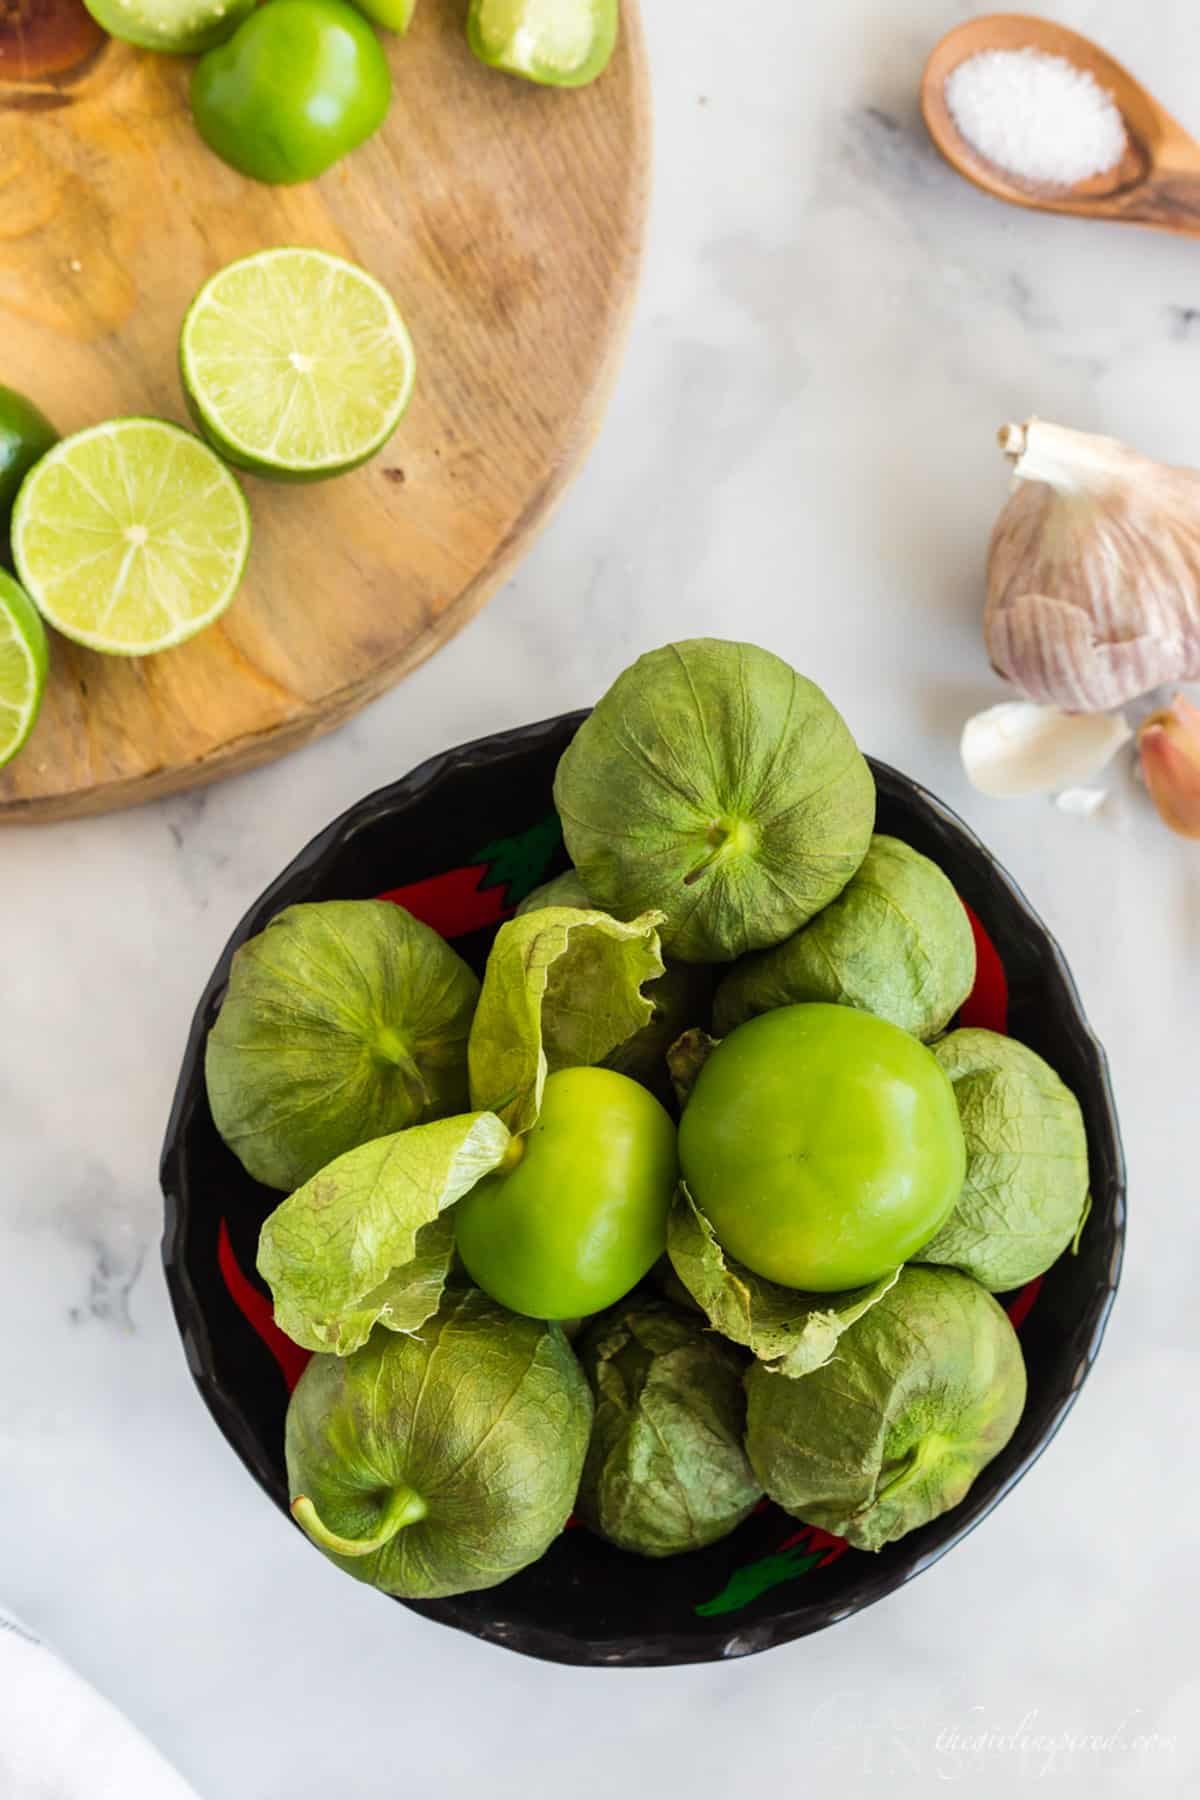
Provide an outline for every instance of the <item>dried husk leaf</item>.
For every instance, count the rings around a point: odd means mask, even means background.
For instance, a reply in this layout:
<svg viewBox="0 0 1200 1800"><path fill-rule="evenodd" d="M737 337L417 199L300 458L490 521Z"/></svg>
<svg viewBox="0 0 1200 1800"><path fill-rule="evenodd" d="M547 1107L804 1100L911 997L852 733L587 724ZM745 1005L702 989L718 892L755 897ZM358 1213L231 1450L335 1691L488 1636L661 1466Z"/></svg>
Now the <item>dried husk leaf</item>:
<svg viewBox="0 0 1200 1800"><path fill-rule="evenodd" d="M475 1109L496 1112L515 1135L529 1130L537 1119L547 1074L565 1068L597 1065L650 1022L654 1006L642 988L664 975L658 929L663 915L651 912L625 924L604 913L560 906L542 909L516 917L499 928L490 956L468 1046L471 1101Z"/></svg>
<svg viewBox="0 0 1200 1800"><path fill-rule="evenodd" d="M840 1336L890 1290L900 1274L898 1267L868 1286L841 1293L812 1294L781 1286L757 1275L725 1254L709 1222L682 1183L668 1222L668 1254L677 1277L716 1330L731 1341L746 1346L771 1372L795 1379L823 1366L834 1355Z"/></svg>
<svg viewBox="0 0 1200 1800"><path fill-rule="evenodd" d="M437 1310L453 1256L453 1226L444 1214L503 1159L510 1135L500 1120L485 1111L420 1126L365 1144L337 1159L288 1198L266 1219L260 1236L258 1269L272 1290L276 1322L298 1345L345 1356L364 1344L377 1324L397 1332L414 1332Z"/></svg>

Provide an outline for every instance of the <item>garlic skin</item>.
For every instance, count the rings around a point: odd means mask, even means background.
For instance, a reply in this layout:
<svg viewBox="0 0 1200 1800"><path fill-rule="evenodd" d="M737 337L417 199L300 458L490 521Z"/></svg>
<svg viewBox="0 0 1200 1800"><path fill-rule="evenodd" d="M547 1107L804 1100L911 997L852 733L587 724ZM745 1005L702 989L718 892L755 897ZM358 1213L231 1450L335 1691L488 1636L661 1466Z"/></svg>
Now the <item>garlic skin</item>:
<svg viewBox="0 0 1200 1800"><path fill-rule="evenodd" d="M1086 434L1035 419L1001 430L1000 445L1014 462L1015 487L993 530L988 559L985 639L993 667L1030 698L1073 712L1105 712L1163 684L1200 678L1200 472L1155 463L1111 439Z"/></svg>
<svg viewBox="0 0 1200 1800"><path fill-rule="evenodd" d="M1069 787L1055 794L1055 804L1058 809L1070 816L1091 819L1103 811L1108 799L1108 790L1103 788Z"/></svg>
<svg viewBox="0 0 1200 1800"><path fill-rule="evenodd" d="M1137 739L1143 777L1163 821L1178 835L1200 839L1200 710L1178 694L1169 708L1150 715L1140 726Z"/></svg>
<svg viewBox="0 0 1200 1800"><path fill-rule="evenodd" d="M963 729L960 750L965 772L976 789L992 797L1009 797L1083 788L1132 736L1122 717L1067 713L1022 700L998 704L970 718Z"/></svg>

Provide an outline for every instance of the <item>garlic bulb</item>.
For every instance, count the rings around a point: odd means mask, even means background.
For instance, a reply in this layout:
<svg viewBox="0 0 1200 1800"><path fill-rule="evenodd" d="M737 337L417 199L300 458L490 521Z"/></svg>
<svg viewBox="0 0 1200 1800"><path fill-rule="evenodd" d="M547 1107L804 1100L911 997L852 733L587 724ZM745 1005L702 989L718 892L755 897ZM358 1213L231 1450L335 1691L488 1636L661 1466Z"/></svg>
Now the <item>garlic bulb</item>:
<svg viewBox="0 0 1200 1800"><path fill-rule="evenodd" d="M1200 472L1157 464L1116 442L1033 419L1022 425L1007 425L1000 434L1001 445L1014 462L1015 488L994 528L989 552L985 638L994 668L1030 697L1070 711L1105 712L1162 684L1200 678Z"/></svg>

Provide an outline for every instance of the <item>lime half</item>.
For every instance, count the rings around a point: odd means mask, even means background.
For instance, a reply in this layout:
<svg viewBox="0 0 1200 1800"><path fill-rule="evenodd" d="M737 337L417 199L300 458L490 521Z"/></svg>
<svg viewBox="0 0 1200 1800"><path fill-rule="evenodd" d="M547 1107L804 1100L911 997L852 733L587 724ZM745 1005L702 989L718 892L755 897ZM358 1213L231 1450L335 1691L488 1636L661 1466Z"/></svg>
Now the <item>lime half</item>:
<svg viewBox="0 0 1200 1800"><path fill-rule="evenodd" d="M29 598L10 576L0 569L0 767L9 762L21 748L31 732L39 710L47 676L48 643L42 622Z"/></svg>
<svg viewBox="0 0 1200 1800"><path fill-rule="evenodd" d="M294 480L319 479L351 469L373 456L393 433L411 398L415 371L413 344L393 299L380 284L355 265L315 249L289 248L264 251L230 264L201 288L184 321L180 348L182 379L192 412L211 443L231 461L256 473Z"/></svg>
<svg viewBox="0 0 1200 1800"><path fill-rule="evenodd" d="M129 417L91 428L62 441L34 466L21 487L12 518L12 547L18 575L44 618L66 636L100 652L145 656L180 643L213 622L229 604L242 576L250 540L249 510L236 479L209 447L190 432L162 420Z"/></svg>
<svg viewBox="0 0 1200 1800"><path fill-rule="evenodd" d="M619 23L619 0L472 0L468 21L468 38L475 55L488 65L544 85L578 87L595 79L607 67L617 40Z"/></svg>

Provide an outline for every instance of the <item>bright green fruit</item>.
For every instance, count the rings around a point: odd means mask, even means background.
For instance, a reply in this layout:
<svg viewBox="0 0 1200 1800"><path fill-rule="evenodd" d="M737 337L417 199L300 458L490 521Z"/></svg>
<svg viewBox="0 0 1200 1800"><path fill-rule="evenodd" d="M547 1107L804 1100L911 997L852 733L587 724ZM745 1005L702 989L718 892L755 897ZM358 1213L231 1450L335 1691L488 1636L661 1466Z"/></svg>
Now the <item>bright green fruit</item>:
<svg viewBox="0 0 1200 1800"><path fill-rule="evenodd" d="M265 183L288 184L314 179L372 135L385 119L391 102L391 79L387 59L372 28L356 9L340 0L270 0L243 21L231 39L202 57L191 80L191 103L199 134L216 154L242 173Z"/></svg>
<svg viewBox="0 0 1200 1800"><path fill-rule="evenodd" d="M23 482L12 517L13 554L22 583L44 618L66 636L90 648L115 654L145 655L177 645L212 623L227 607L241 579L250 543L250 514L235 477L201 439L168 421L129 417L91 428L61 442L37 463Z"/></svg>
<svg viewBox="0 0 1200 1800"><path fill-rule="evenodd" d="M574 87L585 85L602 73L610 59L617 40L619 21L618 0L473 0L468 19L468 37L473 52L487 65L543 85Z"/></svg>
<svg viewBox="0 0 1200 1800"><path fill-rule="evenodd" d="M952 1085L932 1053L909 1034L887 1022L848 1007L818 1004L779 1008L744 1023L720 1044L704 1064L684 1111L679 1132L680 1164L690 1193L727 1253L767 1280L808 1292L838 1292L870 1284L913 1256L944 1223L962 1190L967 1156Z"/></svg>
<svg viewBox="0 0 1200 1800"><path fill-rule="evenodd" d="M352 0L358 10L374 23L383 29L402 35L408 30L415 12L416 0Z"/></svg>
<svg viewBox="0 0 1200 1800"><path fill-rule="evenodd" d="M665 1250L667 1217L677 1177L675 1129L665 1110L647 1090L629 1078L602 1068L579 1067L559 1071L546 1079L539 1119L525 1136L513 1140L513 1160L479 1183L454 1209L457 1250L473 1280L503 1306L532 1317L560 1320L590 1315L615 1302L643 1278Z"/></svg>
<svg viewBox="0 0 1200 1800"><path fill-rule="evenodd" d="M294 480L314 480L342 473L373 456L394 432L410 401L415 377L415 355L409 334L390 294L360 267L316 249L284 248L260 252L226 266L204 285L185 317L180 344L181 373L190 408L207 438L227 460L261 475Z"/></svg>
<svg viewBox="0 0 1200 1800"><path fill-rule="evenodd" d="M190 55L205 51L228 38L253 6L256 0L84 0L88 10L100 26L112 36L142 48L160 52Z"/></svg>
<svg viewBox="0 0 1200 1800"><path fill-rule="evenodd" d="M47 677L48 648L45 630L31 601L12 578L0 570L0 767L8 763L24 745L36 721Z"/></svg>
<svg viewBox="0 0 1200 1800"><path fill-rule="evenodd" d="M16 390L0 385L0 550L7 538L11 511L22 482L29 470L58 440L58 435L51 423L34 404Z"/></svg>

